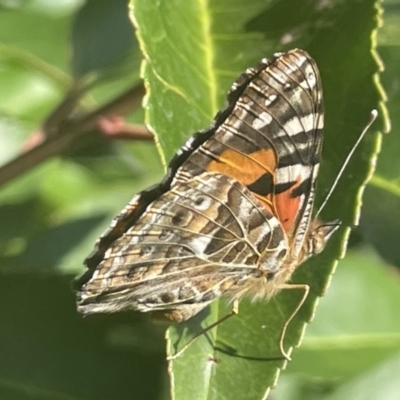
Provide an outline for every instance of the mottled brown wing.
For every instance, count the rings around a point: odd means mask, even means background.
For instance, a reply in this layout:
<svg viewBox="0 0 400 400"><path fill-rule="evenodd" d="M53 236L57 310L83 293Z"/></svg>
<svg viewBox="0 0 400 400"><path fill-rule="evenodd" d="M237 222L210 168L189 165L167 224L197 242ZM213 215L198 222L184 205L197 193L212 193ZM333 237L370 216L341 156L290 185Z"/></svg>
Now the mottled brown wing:
<svg viewBox="0 0 400 400"><path fill-rule="evenodd" d="M112 312L124 309L136 309L141 311L178 310L184 314L182 320L191 317L185 310L189 304L193 315L215 298L225 293L234 294L244 290L247 280L264 275L274 275L278 270L288 245L279 221L242 185L233 179L217 173L204 173L175 186L153 202L130 229L114 242L88 281L83 285L78 293L78 310L84 313ZM268 249L268 261L258 265L264 249Z"/></svg>

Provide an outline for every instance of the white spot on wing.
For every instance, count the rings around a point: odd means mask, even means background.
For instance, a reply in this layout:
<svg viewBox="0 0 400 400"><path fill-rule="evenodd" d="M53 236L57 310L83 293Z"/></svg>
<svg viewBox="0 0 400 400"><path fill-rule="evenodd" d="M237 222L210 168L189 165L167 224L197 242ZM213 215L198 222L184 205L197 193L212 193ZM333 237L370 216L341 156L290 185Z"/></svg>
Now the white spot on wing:
<svg viewBox="0 0 400 400"><path fill-rule="evenodd" d="M271 95L270 95L266 98L265 102L265 106L268 107L276 101L277 97L277 95L273 94Z"/></svg>
<svg viewBox="0 0 400 400"><path fill-rule="evenodd" d="M213 239L211 236L203 236L199 235L194 238L194 239L187 243L191 248L194 252L196 255L201 257L205 255L204 254L205 250L208 245Z"/></svg>
<svg viewBox="0 0 400 400"><path fill-rule="evenodd" d="M300 164L296 164L278 168L276 171L276 182L280 183L285 182L302 181L310 177L311 174L310 167L305 166Z"/></svg>
<svg viewBox="0 0 400 400"><path fill-rule="evenodd" d="M270 114L266 112L261 112L259 115L259 117L253 121L252 126L256 129L260 129L265 127L265 126L270 124L272 120L272 118Z"/></svg>

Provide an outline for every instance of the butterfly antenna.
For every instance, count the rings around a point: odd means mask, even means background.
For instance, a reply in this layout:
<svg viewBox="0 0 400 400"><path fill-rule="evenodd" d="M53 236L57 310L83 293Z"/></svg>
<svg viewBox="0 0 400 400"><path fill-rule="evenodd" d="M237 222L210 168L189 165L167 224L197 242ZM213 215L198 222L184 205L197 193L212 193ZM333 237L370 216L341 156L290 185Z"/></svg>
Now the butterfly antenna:
<svg viewBox="0 0 400 400"><path fill-rule="evenodd" d="M363 139L369 129L378 116L378 111L375 109L371 111L370 118L367 124L356 142L347 156L332 185L322 204L314 217L317 218L323 209L330 198L346 168L355 151Z"/></svg>

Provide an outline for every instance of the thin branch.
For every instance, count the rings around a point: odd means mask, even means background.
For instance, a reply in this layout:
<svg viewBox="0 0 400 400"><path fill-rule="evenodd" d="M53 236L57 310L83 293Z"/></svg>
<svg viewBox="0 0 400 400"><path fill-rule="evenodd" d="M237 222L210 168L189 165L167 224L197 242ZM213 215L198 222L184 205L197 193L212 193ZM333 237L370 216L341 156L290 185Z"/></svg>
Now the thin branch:
<svg viewBox="0 0 400 400"><path fill-rule="evenodd" d="M75 141L84 136L87 132L96 128L100 117L109 116L124 115L129 112L140 107L145 90L143 85L139 85L130 89L110 102L87 114L65 122L61 124L56 135L51 135L36 146L24 152L0 168L0 186L4 185L22 174L37 166L49 158L59 154L66 149ZM146 141L150 138L142 132L137 138L146 136Z"/></svg>
<svg viewBox="0 0 400 400"><path fill-rule="evenodd" d="M100 116L97 121L98 127L105 137L115 140L130 140L153 141L154 137L144 125L134 124L126 124L122 116L110 117L106 117Z"/></svg>

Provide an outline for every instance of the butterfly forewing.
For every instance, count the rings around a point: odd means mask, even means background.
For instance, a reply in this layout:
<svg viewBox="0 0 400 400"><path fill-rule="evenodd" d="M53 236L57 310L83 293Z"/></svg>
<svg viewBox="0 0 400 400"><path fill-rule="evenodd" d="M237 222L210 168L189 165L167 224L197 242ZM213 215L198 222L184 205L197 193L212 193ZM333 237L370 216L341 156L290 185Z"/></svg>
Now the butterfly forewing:
<svg viewBox="0 0 400 400"><path fill-rule="evenodd" d="M114 221L109 231L99 239L95 252L85 261L90 270L78 280L78 309L83 313L109 312L125 309L134 309L159 313L174 321L186 320L219 296L227 293L235 300L248 293L258 297L269 297L289 277L294 267L306 257L301 251L305 244L313 204L315 184L321 152L323 120L321 87L317 67L309 55L299 49L277 55L248 70L234 83L228 96L228 106L217 115L211 128L193 135L171 161L167 175L161 183L137 195Z"/></svg>
<svg viewBox="0 0 400 400"><path fill-rule="evenodd" d="M311 58L303 52L298 51L276 56L271 60L263 60L257 67L249 69L239 80L243 85L234 84L230 97L233 97L240 88L240 97L236 99L229 116L216 129L214 134L205 142L192 152L185 163L178 170L174 178L175 183L207 170L224 174L233 178L249 188L266 206L277 214L287 232L295 236L301 223L304 207L312 208L316 173L319 163L322 140L323 118L322 91L317 67Z"/></svg>

